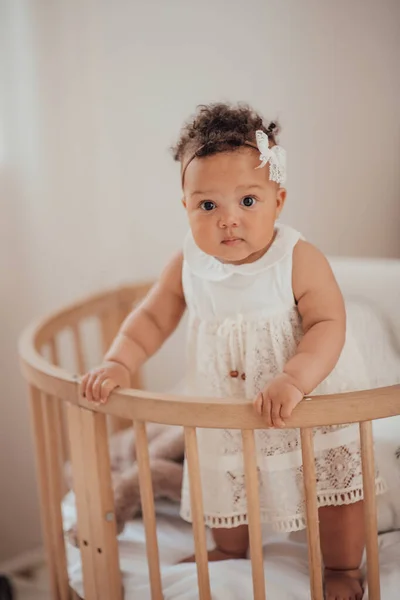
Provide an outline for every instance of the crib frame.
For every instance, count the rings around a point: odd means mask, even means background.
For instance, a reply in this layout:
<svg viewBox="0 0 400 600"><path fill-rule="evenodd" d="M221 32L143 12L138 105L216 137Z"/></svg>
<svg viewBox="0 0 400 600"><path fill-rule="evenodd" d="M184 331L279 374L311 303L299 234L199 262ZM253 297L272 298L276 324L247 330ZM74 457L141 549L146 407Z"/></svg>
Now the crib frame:
<svg viewBox="0 0 400 600"><path fill-rule="evenodd" d="M145 422L179 425L184 428L186 456L189 466L194 538L200 600L211 600L196 432L197 427L241 429L243 439L254 600L265 600L268 595L268 581L265 587L255 450L254 430L265 426L249 405L233 403L228 399L176 397L143 391L139 374L131 381L132 389L115 392L105 406L95 407L79 395L79 377L86 369L81 327L86 318L97 318L101 329L103 352L107 349L126 315L147 294L151 283L122 287L93 296L51 315L28 327L21 336L19 350L22 374L29 385L29 392L41 510L42 528L49 569L52 600L79 599L69 585L61 509L61 501L65 491L61 467L68 455L72 464L76 500L85 596L86 600L121 600L123 596L119 566L108 448L108 433L112 430L133 424L136 433L137 453L152 600L163 600L160 571L154 505ZM390 387L309 399L299 405L288 422L289 427L300 428L308 525L307 529L311 600L323 600L323 592L312 427L359 422L363 473L369 600L380 600L380 592L372 420L400 414L400 385ZM76 371L73 375L60 367L59 360L59 334L67 329L72 332Z"/></svg>

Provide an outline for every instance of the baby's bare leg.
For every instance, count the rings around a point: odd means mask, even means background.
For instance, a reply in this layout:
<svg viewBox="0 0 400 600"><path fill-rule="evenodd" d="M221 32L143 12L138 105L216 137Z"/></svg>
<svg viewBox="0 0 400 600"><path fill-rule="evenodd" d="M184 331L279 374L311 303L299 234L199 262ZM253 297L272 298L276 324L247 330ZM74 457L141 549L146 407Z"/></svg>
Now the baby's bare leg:
<svg viewBox="0 0 400 600"><path fill-rule="evenodd" d="M360 567L365 543L363 501L348 505L323 507L319 509L320 525L321 548L325 571L324 575L326 600L362 600L363 593Z"/></svg>
<svg viewBox="0 0 400 600"><path fill-rule="evenodd" d="M216 547L212 550L208 552L208 558L209 562L233 559L242 559L246 558L249 545L248 525L241 525L237 527L228 529L226 528L222 528L212 529L212 532ZM180 562L195 562L195 556L191 556Z"/></svg>

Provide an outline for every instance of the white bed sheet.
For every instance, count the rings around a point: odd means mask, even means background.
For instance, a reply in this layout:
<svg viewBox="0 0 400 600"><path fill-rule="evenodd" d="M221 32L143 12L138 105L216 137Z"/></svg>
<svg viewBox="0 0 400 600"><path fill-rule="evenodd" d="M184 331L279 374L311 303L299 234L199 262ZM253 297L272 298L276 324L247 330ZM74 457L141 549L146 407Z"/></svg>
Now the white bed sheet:
<svg viewBox="0 0 400 600"><path fill-rule="evenodd" d="M181 559L194 551L191 527L179 518L177 508L166 505L159 505L157 524L164 600L198 600L197 576L195 564L175 564ZM271 534L265 529L264 534L264 548L266 583L268 600L310 600L308 573L307 550L303 531L290 537ZM144 528L141 519L129 522L119 538L120 563L125 591L125 600L151 600L147 566ZM210 577L213 600L240 600L252 598L252 585L251 564L249 560L238 560L209 564ZM399 596L400 582L400 530L380 535L380 553L382 600L397 600ZM80 596L84 597L81 565L79 550L67 544L70 584ZM63 506L65 528L69 526L75 518L73 495L68 495ZM366 590L365 599L369 596Z"/></svg>

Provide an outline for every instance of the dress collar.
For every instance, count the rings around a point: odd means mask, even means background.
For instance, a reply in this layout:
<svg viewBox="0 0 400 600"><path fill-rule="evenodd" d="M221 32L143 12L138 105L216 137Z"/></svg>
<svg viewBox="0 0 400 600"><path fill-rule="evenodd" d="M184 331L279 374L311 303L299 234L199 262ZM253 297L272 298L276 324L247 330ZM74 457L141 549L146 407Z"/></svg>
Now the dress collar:
<svg viewBox="0 0 400 600"><path fill-rule="evenodd" d="M286 225L280 224L275 225L276 235L274 241L266 253L259 259L251 263L240 265L235 265L223 263L212 256L205 253L197 246L190 229L185 239L184 246L184 258L191 271L198 277L211 281L222 281L234 275L245 275L243 276L255 275L271 267L284 258L287 254L292 252L294 247L298 240L302 237L300 233Z"/></svg>

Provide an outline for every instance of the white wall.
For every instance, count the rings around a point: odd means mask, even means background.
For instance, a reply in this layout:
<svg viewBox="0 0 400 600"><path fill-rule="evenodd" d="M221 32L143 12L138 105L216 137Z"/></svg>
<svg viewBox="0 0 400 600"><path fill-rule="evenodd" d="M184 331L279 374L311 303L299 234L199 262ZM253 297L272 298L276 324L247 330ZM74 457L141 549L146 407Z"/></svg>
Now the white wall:
<svg viewBox="0 0 400 600"><path fill-rule="evenodd" d="M32 451L26 400L16 361L16 337L30 319L88 292L123 281L157 276L168 254L178 247L186 229L185 216L180 204L179 170L167 150L176 137L182 121L198 104L218 100L244 100L283 124L282 142L289 152L289 196L284 218L331 255L400 256L400 177L398 171L400 155L400 6L397 0L357 0L333 2L317 0L247 0L160 1L146 2L128 0L46 3L24 0L0 1L2 80L3 91L0 118L4 131L4 158L0 165L1 213L0 257L1 275L1 329L0 356L2 392L0 399L0 560L36 545L40 540ZM159 389L171 385L180 365L166 351L155 360L149 375L152 387Z"/></svg>

